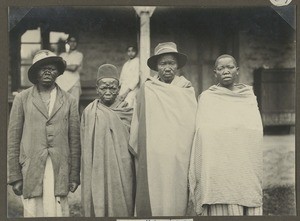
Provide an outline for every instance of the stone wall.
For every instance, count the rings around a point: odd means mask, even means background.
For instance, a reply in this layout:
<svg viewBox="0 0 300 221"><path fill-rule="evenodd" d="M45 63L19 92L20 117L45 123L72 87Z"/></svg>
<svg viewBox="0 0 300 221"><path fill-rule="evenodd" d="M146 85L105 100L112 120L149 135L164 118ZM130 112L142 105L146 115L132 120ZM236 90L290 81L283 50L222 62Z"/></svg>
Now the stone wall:
<svg viewBox="0 0 300 221"><path fill-rule="evenodd" d="M295 31L281 18L277 15L277 19L271 23L271 24L267 21L259 26L253 26L247 29L241 30L239 33L239 56L240 78L240 82L251 85L253 85L253 73L255 69L262 68L296 68L296 48Z"/></svg>
<svg viewBox="0 0 300 221"><path fill-rule="evenodd" d="M82 71L81 80L83 84L87 83L96 79L97 71L99 66L103 64L108 63L112 64L116 66L120 72L124 63L126 62L127 58L126 48L131 40L136 40L136 36L133 36L127 33L126 32L119 36L115 33L111 33L108 35L104 35L99 32L91 32L87 33L80 33L81 35L78 50L83 53L84 57Z"/></svg>

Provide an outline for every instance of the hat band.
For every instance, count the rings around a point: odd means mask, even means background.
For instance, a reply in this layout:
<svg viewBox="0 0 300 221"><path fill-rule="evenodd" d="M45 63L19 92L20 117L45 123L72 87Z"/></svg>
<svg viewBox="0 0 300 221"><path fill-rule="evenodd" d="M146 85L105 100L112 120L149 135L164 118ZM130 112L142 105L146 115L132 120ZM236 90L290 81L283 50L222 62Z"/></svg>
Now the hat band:
<svg viewBox="0 0 300 221"><path fill-rule="evenodd" d="M174 52L178 53L176 49L169 47L164 47L162 48L155 52L157 53L155 53L157 56L158 53L162 53L163 50L170 49L165 52ZM170 50L172 51L169 51Z"/></svg>

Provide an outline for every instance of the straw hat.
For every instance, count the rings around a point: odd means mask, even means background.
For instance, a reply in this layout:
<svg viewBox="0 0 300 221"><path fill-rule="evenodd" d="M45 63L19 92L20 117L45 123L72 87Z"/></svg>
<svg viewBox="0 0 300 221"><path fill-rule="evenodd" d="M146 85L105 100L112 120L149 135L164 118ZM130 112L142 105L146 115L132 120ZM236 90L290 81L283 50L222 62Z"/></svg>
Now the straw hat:
<svg viewBox="0 0 300 221"><path fill-rule="evenodd" d="M33 59L33 63L31 67L29 68L28 73L28 78L33 84L37 84L37 72L40 68L41 66L51 64L56 64L58 69L59 75L63 74L64 71L66 67L66 63L63 59L52 52L48 50L39 50L35 55Z"/></svg>
<svg viewBox="0 0 300 221"><path fill-rule="evenodd" d="M163 42L165 43L160 43L156 46L154 51L154 55L149 58L147 62L148 67L153 70L158 71L157 68L157 61L160 56L166 54L173 54L177 59L178 65L178 69L182 68L186 63L187 59L187 56L184 54L178 52L176 44L172 42Z"/></svg>

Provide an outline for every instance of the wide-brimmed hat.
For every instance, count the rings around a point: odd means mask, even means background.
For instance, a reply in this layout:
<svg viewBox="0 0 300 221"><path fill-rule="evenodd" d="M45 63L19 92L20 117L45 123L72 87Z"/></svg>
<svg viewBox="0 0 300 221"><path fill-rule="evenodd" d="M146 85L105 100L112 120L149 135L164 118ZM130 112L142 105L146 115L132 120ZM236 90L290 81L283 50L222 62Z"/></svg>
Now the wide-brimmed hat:
<svg viewBox="0 0 300 221"><path fill-rule="evenodd" d="M156 46L154 51L154 55L149 58L147 62L148 67L153 70L157 71L157 61L160 56L164 54L173 54L177 59L178 65L178 69L182 68L186 63L187 61L187 55L180 53L177 51L177 47L175 43L171 42L163 42L165 43L160 43Z"/></svg>
<svg viewBox="0 0 300 221"><path fill-rule="evenodd" d="M34 84L38 83L37 82L37 72L41 66L51 64L56 64L58 69L59 75L63 74L64 71L66 67L66 63L63 59L52 52L48 50L39 50L35 55L33 59L33 63L31 67L29 68L28 73L28 79Z"/></svg>
<svg viewBox="0 0 300 221"><path fill-rule="evenodd" d="M97 78L97 82L102 79L105 78L113 78L117 80L119 80L119 73L117 69L114 65L110 64L105 64L101 65L98 69Z"/></svg>

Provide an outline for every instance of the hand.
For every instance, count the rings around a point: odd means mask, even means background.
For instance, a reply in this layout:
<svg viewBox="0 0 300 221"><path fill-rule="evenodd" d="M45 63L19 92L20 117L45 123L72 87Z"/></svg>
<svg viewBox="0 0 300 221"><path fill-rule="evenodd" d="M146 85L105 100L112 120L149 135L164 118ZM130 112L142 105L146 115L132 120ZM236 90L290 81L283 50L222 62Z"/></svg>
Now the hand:
<svg viewBox="0 0 300 221"><path fill-rule="evenodd" d="M69 189L73 194L75 192L78 187L78 184L75 182L71 182L69 185Z"/></svg>
<svg viewBox="0 0 300 221"><path fill-rule="evenodd" d="M131 90L132 89L127 89L124 94L118 96L118 97L120 101L124 101Z"/></svg>
<svg viewBox="0 0 300 221"><path fill-rule="evenodd" d="M123 101L125 100L126 96L122 95L119 95L118 98L118 100L122 102Z"/></svg>
<svg viewBox="0 0 300 221"><path fill-rule="evenodd" d="M12 184L12 188L15 194L19 196L23 194L23 180L19 180L17 181Z"/></svg>
<svg viewBox="0 0 300 221"><path fill-rule="evenodd" d="M116 107L120 108L124 108L128 106L128 102L124 101L123 101Z"/></svg>

